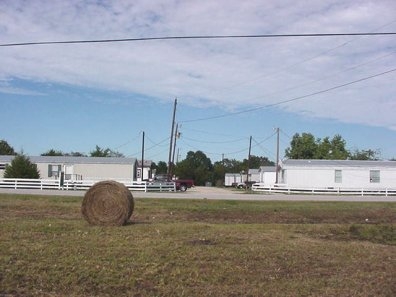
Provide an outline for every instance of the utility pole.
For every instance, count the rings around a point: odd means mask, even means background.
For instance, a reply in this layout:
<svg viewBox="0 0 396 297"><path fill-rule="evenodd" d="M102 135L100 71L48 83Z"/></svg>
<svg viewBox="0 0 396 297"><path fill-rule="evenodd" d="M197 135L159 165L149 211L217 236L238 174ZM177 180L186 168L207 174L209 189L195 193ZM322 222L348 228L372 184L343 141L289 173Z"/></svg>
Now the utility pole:
<svg viewBox="0 0 396 297"><path fill-rule="evenodd" d="M168 162L167 175L169 180L171 178L172 170L171 171L172 163L172 156L173 140L174 134L175 118L176 114L177 98L175 98L174 105L171 129L170 141L169 154Z"/></svg>
<svg viewBox="0 0 396 297"><path fill-rule="evenodd" d="M143 181L144 175L144 170L143 172L144 166L144 147L145 137L145 133L143 130L142 139L142 150L141 165L141 181Z"/></svg>
<svg viewBox="0 0 396 297"><path fill-rule="evenodd" d="M173 167L175 163L174 164L175 154L176 146L176 142L179 137L178 130L178 124L176 124L176 128L174 138L173 148L172 157L172 165ZM172 176L173 174L173 168L172 166L171 174Z"/></svg>
<svg viewBox="0 0 396 297"><path fill-rule="evenodd" d="M279 168L279 128L276 128L277 137L276 154L276 169L275 167L276 177L275 184L278 184L279 180L278 174Z"/></svg>
<svg viewBox="0 0 396 297"><path fill-rule="evenodd" d="M248 155L247 165L246 180L246 188L248 187L249 177L250 162L251 154L251 150L252 136L250 136L249 146Z"/></svg>
<svg viewBox="0 0 396 297"><path fill-rule="evenodd" d="M180 162L179 161L180 152L178 151L181 149L178 148L177 150L176 163Z"/></svg>

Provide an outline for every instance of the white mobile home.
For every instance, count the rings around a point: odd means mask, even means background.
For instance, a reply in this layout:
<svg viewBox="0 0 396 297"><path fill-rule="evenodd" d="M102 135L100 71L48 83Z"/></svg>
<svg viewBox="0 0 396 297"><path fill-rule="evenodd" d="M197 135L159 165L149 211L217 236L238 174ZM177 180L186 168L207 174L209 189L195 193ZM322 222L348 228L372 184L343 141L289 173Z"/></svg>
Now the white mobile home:
<svg viewBox="0 0 396 297"><path fill-rule="evenodd" d="M260 179L260 169L249 169L249 173L248 180L250 183L255 183L259 181Z"/></svg>
<svg viewBox="0 0 396 297"><path fill-rule="evenodd" d="M275 166L261 166L259 169L259 178L258 182L262 184L264 185L262 186L269 186L267 187L274 186L274 185L276 181L276 177Z"/></svg>
<svg viewBox="0 0 396 297"><path fill-rule="evenodd" d="M262 183L266 186L273 186L275 183L275 166L262 166L258 169L249 169L249 173L248 180L251 183ZM233 186L247 182L247 177L244 171L241 173L225 173L225 181L224 186Z"/></svg>
<svg viewBox="0 0 396 297"><path fill-rule="evenodd" d="M338 188L342 189L353 188L377 189L384 188L396 188L396 162L392 161L369 161L347 160L294 160L290 159L282 162L279 182L289 188Z"/></svg>
<svg viewBox="0 0 396 297"><path fill-rule="evenodd" d="M226 173L225 175L225 179L224 186L236 186L238 184L243 182L242 175L241 173Z"/></svg>
<svg viewBox="0 0 396 297"><path fill-rule="evenodd" d="M137 173L136 158L130 158L98 157L84 157L62 156L31 156L29 158L32 163L36 164L40 175L41 179L57 179L62 175L65 180L101 180L105 179L124 180L136 181ZM4 177L4 170L6 165L11 163L14 156L0 156L0 177Z"/></svg>
<svg viewBox="0 0 396 297"><path fill-rule="evenodd" d="M142 160L138 160L137 163L136 176L136 180L140 181L145 180L147 181L148 180L152 178L152 173L151 166L153 162L150 160L143 160L143 175L141 174L142 168Z"/></svg>

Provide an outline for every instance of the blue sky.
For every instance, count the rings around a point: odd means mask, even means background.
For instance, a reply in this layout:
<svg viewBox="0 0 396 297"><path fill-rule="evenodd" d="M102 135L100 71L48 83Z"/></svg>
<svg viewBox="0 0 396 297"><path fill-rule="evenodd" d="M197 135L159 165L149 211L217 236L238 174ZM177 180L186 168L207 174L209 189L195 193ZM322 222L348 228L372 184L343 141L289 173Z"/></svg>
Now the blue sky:
<svg viewBox="0 0 396 297"><path fill-rule="evenodd" d="M396 38L392 36L305 37L300 38L204 40L185 40L1 47L0 84L1 138L17 149L29 155L38 155L51 149L88 153L98 146L115 150L132 157L141 157L142 130L145 132L145 159L168 161L170 129L174 98L178 99L176 120L179 124L181 135L176 144L182 160L189 150L203 150L213 162L226 158L242 160L248 155L249 137L253 137L252 154L275 160L276 152L275 128L280 127L281 158L294 133L308 132L319 138L339 134L346 140L348 149L378 149L383 159L396 158L396 71ZM384 1L243 1L31 1L5 0L0 2L0 44L25 42L130 38L172 36L377 32L396 32L396 1ZM344 87L340 86L363 79Z"/></svg>

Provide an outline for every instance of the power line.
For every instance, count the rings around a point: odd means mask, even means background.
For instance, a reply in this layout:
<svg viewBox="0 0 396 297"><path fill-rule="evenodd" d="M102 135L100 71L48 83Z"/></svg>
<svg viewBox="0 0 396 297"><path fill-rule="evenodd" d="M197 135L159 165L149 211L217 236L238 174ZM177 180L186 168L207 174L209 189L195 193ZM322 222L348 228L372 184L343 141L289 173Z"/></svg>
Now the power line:
<svg viewBox="0 0 396 297"><path fill-rule="evenodd" d="M202 143L217 144L223 144L239 142L243 140L244 142L246 139L246 137L236 139L232 140L218 141L205 141L201 139L195 139L184 136L183 137L183 138L190 141Z"/></svg>
<svg viewBox="0 0 396 297"><path fill-rule="evenodd" d="M247 84L251 84L258 81L263 79L269 77L285 72L286 70L313 60L325 54L329 53L347 45L357 40L363 36L358 36L355 38L351 39L336 46L326 50L320 53L305 59L301 61L296 62L290 65L287 65L271 73L266 73L258 76L258 77L232 85L231 87L225 88L226 91L230 91L235 88L239 86L242 86ZM369 33L371 33L384 28L396 22L396 20L394 20L374 29ZM216 92L213 93L215 94L220 92L219 90Z"/></svg>
<svg viewBox="0 0 396 297"><path fill-rule="evenodd" d="M342 73L347 72L366 65L376 61L387 57L395 54L396 52L396 51L394 51L376 58L356 65L331 74L318 79L306 82L298 85L292 86L282 90L283 91L278 91L266 94L268 95L266 96L272 96L276 94L279 94L284 93L288 91L294 90L302 87L305 86L322 81L335 76ZM260 98L263 96L261 96L257 98ZM252 99L256 99L256 98L252 98Z"/></svg>
<svg viewBox="0 0 396 297"><path fill-rule="evenodd" d="M396 32L359 32L357 33L317 33L295 34L266 34L244 35L207 35L185 36L173 36L151 37L132 38L114 39L83 40L50 41L27 42L17 43L8 43L0 44L0 47L29 46L38 45L74 44L97 43L131 42L148 41L173 40L205 39L225 39L248 38L283 38L306 37L326 37L349 36L375 36L396 35Z"/></svg>
<svg viewBox="0 0 396 297"><path fill-rule="evenodd" d="M216 116L188 120L180 121L181 123L202 121L222 118L245 113L252 112L263 109L280 105L300 100L320 94L328 92L337 89L350 85L383 75L396 71L396 68L376 74L346 83L329 88L315 92L305 95L300 96L270 104L240 111L231 113L224 114Z"/></svg>

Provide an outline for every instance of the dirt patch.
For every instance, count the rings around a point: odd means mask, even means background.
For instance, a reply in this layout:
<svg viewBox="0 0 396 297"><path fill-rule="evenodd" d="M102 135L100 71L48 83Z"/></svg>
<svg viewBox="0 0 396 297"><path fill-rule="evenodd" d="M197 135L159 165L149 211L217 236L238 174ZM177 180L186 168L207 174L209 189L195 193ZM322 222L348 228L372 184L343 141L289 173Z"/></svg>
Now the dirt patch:
<svg viewBox="0 0 396 297"><path fill-rule="evenodd" d="M262 212L247 212L235 210L209 211L209 212L198 211L190 212L185 214L186 220L191 221L197 221L215 223L263 223L288 224L318 224L322 223L335 224L347 223L351 224L356 223L376 224L385 223L396 223L395 213L391 210L385 208L383 209L372 210L368 209L359 212L341 211L308 211L310 210L295 212L297 211L270 210Z"/></svg>
<svg viewBox="0 0 396 297"><path fill-rule="evenodd" d="M201 245L216 245L216 242L215 241L210 239L200 238L201 239L197 239L191 240L188 242L189 244L194 246Z"/></svg>

